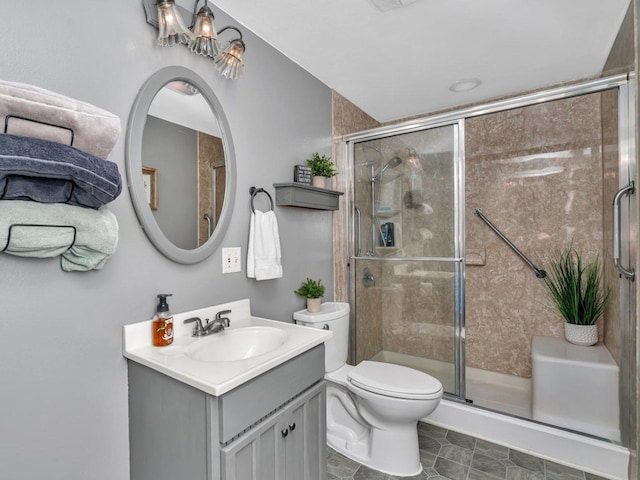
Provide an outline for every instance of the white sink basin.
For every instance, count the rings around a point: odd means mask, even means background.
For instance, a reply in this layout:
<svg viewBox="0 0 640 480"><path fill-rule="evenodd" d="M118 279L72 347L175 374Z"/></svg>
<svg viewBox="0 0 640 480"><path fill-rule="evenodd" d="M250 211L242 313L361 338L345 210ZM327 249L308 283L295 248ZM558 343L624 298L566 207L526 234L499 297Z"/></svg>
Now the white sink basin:
<svg viewBox="0 0 640 480"><path fill-rule="evenodd" d="M206 338L200 339L186 348L185 355L193 360L205 362L228 362L248 359L271 352L279 348L284 344L288 337L287 333L280 329L266 326L253 326L234 329L229 329Z"/></svg>
<svg viewBox="0 0 640 480"><path fill-rule="evenodd" d="M174 313L174 342L167 347L155 347L152 343L152 319L123 326L123 353L125 357L214 396L220 396L265 372L319 345L332 336L332 331L296 325L285 321L269 319L252 316L249 298L180 313ZM184 324L184 320L195 317L212 319L219 311L232 310L228 316L232 325L222 332L199 338L192 337L193 325Z"/></svg>

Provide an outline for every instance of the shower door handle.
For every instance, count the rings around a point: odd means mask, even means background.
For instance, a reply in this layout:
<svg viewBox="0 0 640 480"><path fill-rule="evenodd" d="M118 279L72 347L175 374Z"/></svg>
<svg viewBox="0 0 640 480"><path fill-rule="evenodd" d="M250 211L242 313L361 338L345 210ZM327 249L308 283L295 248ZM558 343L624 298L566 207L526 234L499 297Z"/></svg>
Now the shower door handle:
<svg viewBox="0 0 640 480"><path fill-rule="evenodd" d="M621 275L634 281L635 277L635 272L633 268L628 269L621 265L620 260L620 243L621 239L620 226L620 204L621 198L625 195L634 195L635 189L633 180L630 184L620 189L613 198L613 259L616 268Z"/></svg>
<svg viewBox="0 0 640 480"><path fill-rule="evenodd" d="M354 206L354 210L357 215L357 231L356 242L357 248L355 257L356 256L360 256L362 251L361 248L361 214L360 209L356 206ZM354 231L355 229L355 217L354 219Z"/></svg>

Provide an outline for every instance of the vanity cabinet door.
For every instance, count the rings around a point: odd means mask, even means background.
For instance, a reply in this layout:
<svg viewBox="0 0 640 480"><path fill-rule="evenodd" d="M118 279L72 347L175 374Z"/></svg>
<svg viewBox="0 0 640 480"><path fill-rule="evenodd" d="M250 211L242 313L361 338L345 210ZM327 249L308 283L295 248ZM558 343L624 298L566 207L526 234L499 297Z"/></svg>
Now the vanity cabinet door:
<svg viewBox="0 0 640 480"><path fill-rule="evenodd" d="M221 458L222 480L327 480L326 463L326 430L325 383L322 381L287 404L280 410L226 446L221 449Z"/></svg>
<svg viewBox="0 0 640 480"><path fill-rule="evenodd" d="M280 411L267 419L236 440L221 449L221 460L222 480L281 480L285 479L284 466L284 445L280 428L282 424L282 418L285 412Z"/></svg>
<svg viewBox="0 0 640 480"><path fill-rule="evenodd" d="M286 480L327 480L326 465L327 452L326 448L326 410L325 383L322 382L296 399L286 407L284 421L281 431L288 430L288 435L284 437L285 449L285 464Z"/></svg>

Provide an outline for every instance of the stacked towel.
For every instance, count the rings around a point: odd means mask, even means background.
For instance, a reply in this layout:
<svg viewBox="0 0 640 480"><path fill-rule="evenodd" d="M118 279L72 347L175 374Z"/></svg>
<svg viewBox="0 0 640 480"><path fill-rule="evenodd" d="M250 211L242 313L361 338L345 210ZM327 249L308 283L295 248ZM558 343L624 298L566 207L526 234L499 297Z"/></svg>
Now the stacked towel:
<svg viewBox="0 0 640 480"><path fill-rule="evenodd" d="M37 87L25 84L0 80L0 118L6 122L6 133L23 136L40 138L68 145L101 158L106 158L114 148L121 132L120 119L115 115L96 106Z"/></svg>
<svg viewBox="0 0 640 480"><path fill-rule="evenodd" d="M46 140L5 134L0 136L0 198L7 200L14 199L32 200L43 203L66 203L93 208L98 208L114 199L121 193L122 181L116 164L62 144Z"/></svg>
<svg viewBox="0 0 640 480"><path fill-rule="evenodd" d="M257 280L265 280L278 278L282 277L283 273L281 262L281 253L278 226L276 217L273 211L264 212L257 210L251 214L249 234L249 241L247 251L247 274L248 278L254 278Z"/></svg>
<svg viewBox="0 0 640 480"><path fill-rule="evenodd" d="M62 255L61 264L64 271L83 271L102 268L116 248L118 235L118 226L114 215L102 207L122 193L122 181L116 164L106 159L118 140L121 130L119 117L89 104L29 85L0 81L0 119L4 129L0 131L0 227L0 250L13 255L42 258Z"/></svg>
<svg viewBox="0 0 640 480"><path fill-rule="evenodd" d="M64 204L43 204L29 201L12 200L0 202L0 250L16 256L41 258L62 255L61 264L64 271L85 271L93 269L101 269L116 249L118 238L118 226L115 216L107 209L98 210L76 207Z"/></svg>

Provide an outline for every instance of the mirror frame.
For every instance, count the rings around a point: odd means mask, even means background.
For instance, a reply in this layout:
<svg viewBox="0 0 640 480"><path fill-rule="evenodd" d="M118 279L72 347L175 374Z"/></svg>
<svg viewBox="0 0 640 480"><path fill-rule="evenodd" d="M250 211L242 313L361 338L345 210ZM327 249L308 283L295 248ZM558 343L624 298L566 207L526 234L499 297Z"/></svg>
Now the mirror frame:
<svg viewBox="0 0 640 480"><path fill-rule="evenodd" d="M155 248L172 261L183 264L195 264L208 258L220 245L229 226L234 206L236 190L236 165L234 148L229 125L220 103L212 90L203 79L194 72L184 67L170 66L157 71L143 84L135 100L130 114L126 139L126 170L129 193L140 225ZM189 82L199 89L210 106L213 114L217 119L222 132L222 140L225 156L226 178L224 204L219 219L209 240L201 246L192 250L182 249L173 244L164 234L155 219L147 200L143 185L142 168L142 139L148 111L157 93L168 83L176 80Z"/></svg>

